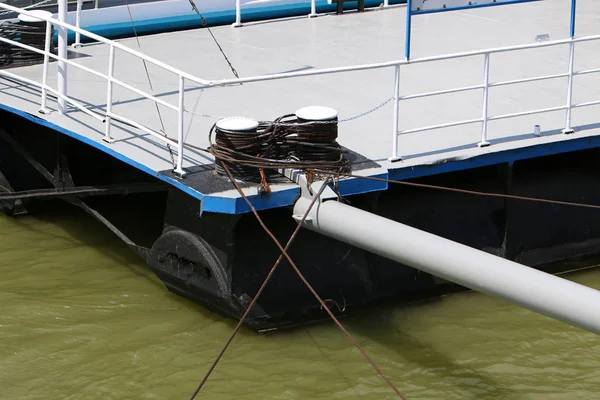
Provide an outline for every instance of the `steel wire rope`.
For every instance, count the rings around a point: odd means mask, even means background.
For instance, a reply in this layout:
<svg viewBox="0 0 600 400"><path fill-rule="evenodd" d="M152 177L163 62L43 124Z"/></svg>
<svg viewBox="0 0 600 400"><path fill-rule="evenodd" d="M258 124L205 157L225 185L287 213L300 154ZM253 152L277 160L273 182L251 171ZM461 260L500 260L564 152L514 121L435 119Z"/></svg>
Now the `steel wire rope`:
<svg viewBox="0 0 600 400"><path fill-rule="evenodd" d="M234 76L239 80L239 74L233 66L231 62L222 48L219 42L208 25L206 18L200 12L195 3L194 0L188 0L191 6L193 11L200 17L203 25L208 31L230 68Z"/></svg>
<svg viewBox="0 0 600 400"><path fill-rule="evenodd" d="M562 205L585 208L596 209L600 209L600 205L564 201L548 199L536 197L512 195L504 193L486 192L463 189L449 187L437 185L426 184L411 182L394 180L369 176L365 176L342 172L335 174L339 178L344 177L369 180L394 184L409 186L467 194L481 196L512 199L526 201ZM303 165L292 162L287 163L283 162L273 165L261 164L257 162L252 164L257 167L270 168L290 168L303 169L317 173L327 174L332 172L325 169L314 168L314 165ZM210 149L185 143L185 145L197 150L213 154Z"/></svg>
<svg viewBox="0 0 600 400"><path fill-rule="evenodd" d="M225 164L224 169L238 192L250 208L252 212L261 226L277 246L282 254L290 264L298 276L313 295L332 320L360 352L378 374L401 399L407 400L405 396L400 392L387 376L380 369L366 351L340 322L305 277L278 240L270 230L266 226L262 220L256 209L247 197Z"/></svg>
<svg viewBox="0 0 600 400"><path fill-rule="evenodd" d="M6 20L0 23L0 35L14 44L4 42L0 43L0 65L5 66L27 66L42 60L44 57L37 52L22 48L18 43L32 47L38 50L43 51L45 47L46 25L44 22L26 21L13 22ZM53 53L55 52L55 47L51 42L49 50ZM51 27L51 32L54 32L54 27Z"/></svg>
<svg viewBox="0 0 600 400"><path fill-rule="evenodd" d="M513 195L504 193L486 192L455 188L443 186L387 179L341 172L336 174L337 178L347 177L349 178L362 179L401 185L453 192L481 196L512 199L526 201L562 205L585 208L596 209L600 209L600 205L596 205L584 203L571 202L534 197ZM281 163L274 166L269 166L265 164L255 163L255 167L272 168L290 168L303 169L301 165L294 163ZM324 169L314 168L313 165L304 165L308 171L304 171L325 174L332 172ZM213 154L210 149L185 143L185 145L197 150Z"/></svg>
<svg viewBox="0 0 600 400"><path fill-rule="evenodd" d="M130 8L129 4L129 0L125 0L133 31L139 49L142 48L140 43L135 24ZM156 97L151 79L147 65L146 60L142 58L142 61L147 79L149 84L152 96ZM159 118L163 135L168 138L165 127L161 112L159 106L157 102L153 101ZM173 167L173 168L177 167L172 149L168 142L166 145L169 152Z"/></svg>
<svg viewBox="0 0 600 400"><path fill-rule="evenodd" d="M213 124L209 132L208 138L210 146L207 150L216 158L220 170L222 165L227 164L234 165L238 170L240 166L268 169L277 169L286 168L320 170L326 174L338 174L349 169L350 165L349 161L343 156L345 151L333 140L337 134L337 121L314 125L310 122L293 122L281 123L291 115L285 115L276 119L274 123L261 121L256 136L249 140L245 140L235 149L223 144L223 142L235 142L240 133L219 128L219 132L227 137L220 142L217 138L217 123ZM258 143L261 149L260 154L246 152L245 150L254 150ZM307 126L311 128L310 138L306 133ZM335 127L335 132L331 131L331 127ZM213 133L216 140L213 141ZM317 142L308 141L312 139Z"/></svg>
<svg viewBox="0 0 600 400"><path fill-rule="evenodd" d="M279 266L284 257L282 252L279 256L267 275L251 302L249 304L230 336L214 361L209 368L207 372L191 397L190 400L194 400L210 376L221 359L241 327L243 323L263 292L275 271ZM323 184L318 193L318 195L313 198L301 220L286 243L285 250L287 251L295 239L302 226L302 223L305 221L314 205L327 186L328 179Z"/></svg>
<svg viewBox="0 0 600 400"><path fill-rule="evenodd" d="M447 191L488 197L506 198L511 199L544 203L570 206L595 209L600 209L600 205L589 204L539 198L535 197L521 196L501 193L487 192L455 188L450 187L419 183L393 180L389 179L358 175L346 173L340 173L341 177L357 178L400 185ZM316 172L326 173L326 171L320 171L316 170Z"/></svg>

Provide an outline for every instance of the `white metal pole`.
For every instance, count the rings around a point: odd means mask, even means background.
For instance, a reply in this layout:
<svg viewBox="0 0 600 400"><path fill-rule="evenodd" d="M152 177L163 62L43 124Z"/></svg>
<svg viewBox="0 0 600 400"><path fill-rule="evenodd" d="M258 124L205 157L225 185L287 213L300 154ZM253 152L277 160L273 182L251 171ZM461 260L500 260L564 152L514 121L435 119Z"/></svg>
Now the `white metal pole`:
<svg viewBox="0 0 600 400"><path fill-rule="evenodd" d="M80 28L81 13L83 0L77 0L76 21L76 28ZM72 44L72 47L77 48L82 46L81 41L81 37L80 32L76 32L75 35L75 43Z"/></svg>
<svg viewBox="0 0 600 400"><path fill-rule="evenodd" d="M386 7L390 6L389 5L389 0L384 0L383 6Z"/></svg>
<svg viewBox="0 0 600 400"><path fill-rule="evenodd" d="M108 70L107 77L108 75L107 88L106 115L105 126L105 135L103 138L104 142L113 143L114 141L110 134L112 119L111 115L112 111L112 95L113 83L112 81L114 73L114 66L115 50L114 46L110 45L109 52L109 61Z"/></svg>
<svg viewBox="0 0 600 400"><path fill-rule="evenodd" d="M236 0L236 21L231 25L234 27L239 27L243 26L242 22L241 21L241 3L240 5L241 0Z"/></svg>
<svg viewBox="0 0 600 400"><path fill-rule="evenodd" d="M304 227L403 264L481 292L507 300L528 309L595 333L600 335L600 292L587 287L449 240L350 206L334 200L322 202L318 207L312 208L305 222ZM311 201L310 197L300 197L294 208L294 215L304 215Z"/></svg>
<svg viewBox="0 0 600 400"><path fill-rule="evenodd" d="M489 72L490 54L485 52L484 57L484 70L483 89L482 112L482 123L481 140L478 144L479 147L486 147L490 145L490 142L487 141L488 112L489 86Z"/></svg>
<svg viewBox="0 0 600 400"><path fill-rule="evenodd" d="M58 86L57 90L61 94L67 97L67 63L63 60L67 60L67 29L59 25L58 30ZM66 24L67 10L67 0L58 0L58 20ZM58 97L58 110L60 114L66 113L67 103L64 98Z"/></svg>
<svg viewBox="0 0 600 400"><path fill-rule="evenodd" d="M402 159L398 156L398 143L399 121L399 97L400 69L400 65L396 65L394 71L394 100L393 121L392 144L392 155L389 159L389 161L394 162Z"/></svg>
<svg viewBox="0 0 600 400"><path fill-rule="evenodd" d="M311 0L311 12L308 16L309 18L313 18L318 16L318 15L316 11L316 0Z"/></svg>
<svg viewBox="0 0 600 400"><path fill-rule="evenodd" d="M45 114L49 112L48 111L46 106L47 100L47 80L49 61L50 45L52 38L51 34L52 30L52 25L48 20L46 23L45 41L44 54L44 60L42 82L42 94L41 99L40 112Z"/></svg>
<svg viewBox="0 0 600 400"><path fill-rule="evenodd" d="M182 176L186 173L185 172L182 167L183 160L184 142L184 87L185 83L184 81L184 77L180 75L179 78L179 91L178 114L178 149L177 164L176 168L174 172Z"/></svg>
<svg viewBox="0 0 600 400"><path fill-rule="evenodd" d="M574 62L574 54L575 42L573 42L573 38L571 38L570 47L568 81L567 93L566 114L566 118L565 127L562 132L565 134L575 133L571 126L572 99L573 78Z"/></svg>

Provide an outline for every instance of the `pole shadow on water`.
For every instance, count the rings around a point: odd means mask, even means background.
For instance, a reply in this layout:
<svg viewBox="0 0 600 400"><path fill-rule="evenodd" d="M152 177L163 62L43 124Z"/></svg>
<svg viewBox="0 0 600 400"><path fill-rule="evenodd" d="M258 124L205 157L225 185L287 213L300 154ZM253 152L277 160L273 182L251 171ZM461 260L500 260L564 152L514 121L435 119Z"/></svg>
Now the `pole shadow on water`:
<svg viewBox="0 0 600 400"><path fill-rule="evenodd" d="M458 392L462 393L464 398L487 398L491 399L519 397L519 391L503 385L486 373L481 373L464 363L458 364L456 359L435 348L435 344L423 341L398 326L398 322L393 319L393 312L391 308L382 310L374 317L362 316L359 322L355 317L346 322L348 329L352 332L369 339L398 357L392 362L404 364L407 369L412 364L429 371L444 383L440 388L428 387L428 391L445 392L450 387L454 393ZM397 373L383 370L401 387L403 386ZM452 372L460 370L460 376ZM380 358L377 354L373 354L376 360ZM406 395L411 398L409 389ZM394 344L390 344L390 340L394 340ZM410 381L404 383L410 386ZM480 357L486 357L482 353ZM459 378L460 382L454 382ZM463 383L468 380L469 384Z"/></svg>

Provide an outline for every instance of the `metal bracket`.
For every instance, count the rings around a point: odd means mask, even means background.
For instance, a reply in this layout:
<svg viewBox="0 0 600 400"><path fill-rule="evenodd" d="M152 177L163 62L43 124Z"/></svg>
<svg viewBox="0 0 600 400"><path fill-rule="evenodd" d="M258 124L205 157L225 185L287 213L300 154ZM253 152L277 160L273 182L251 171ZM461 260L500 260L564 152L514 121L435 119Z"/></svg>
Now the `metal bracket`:
<svg viewBox="0 0 600 400"><path fill-rule="evenodd" d="M309 183L304 172L300 170L285 169L278 171L284 176L298 184L300 188L300 196L296 202L296 204L301 203L305 203L310 204L313 200L315 195L320 192L322 187L325 183L325 181L320 180ZM318 201L313 208L311 215L319 207L322 202L326 200L337 199L338 195L330 187L326 187L323 191ZM297 222L301 221L305 214L296 212L296 206L294 206L294 212L292 216ZM309 215L305 220L310 220L313 218Z"/></svg>

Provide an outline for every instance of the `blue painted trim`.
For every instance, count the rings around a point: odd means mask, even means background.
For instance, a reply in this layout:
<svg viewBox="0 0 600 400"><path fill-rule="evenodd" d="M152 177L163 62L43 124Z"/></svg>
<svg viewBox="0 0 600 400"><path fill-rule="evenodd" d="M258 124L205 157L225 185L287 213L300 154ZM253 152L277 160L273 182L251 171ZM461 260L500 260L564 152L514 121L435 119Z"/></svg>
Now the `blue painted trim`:
<svg viewBox="0 0 600 400"><path fill-rule="evenodd" d="M388 187L388 183L355 178L357 179L340 180L338 190L342 196L375 192L382 191L386 190ZM370 176L386 179L389 179L389 175L387 171L382 173Z"/></svg>
<svg viewBox="0 0 600 400"><path fill-rule="evenodd" d="M406 168L399 168L388 171L391 180L404 180L475 168L488 166L505 163L513 163L517 161L539 157L554 155L588 149L600 147L600 136L593 137L585 137L558 142L549 143L491 153L462 160L456 160L450 159L446 162L436 164L422 165Z"/></svg>
<svg viewBox="0 0 600 400"><path fill-rule="evenodd" d="M202 22L198 16L193 14L134 21L137 34L150 34L169 31L189 29L202 27ZM310 3L302 4L256 7L250 9L242 10L242 22L246 22L304 15L308 15L310 11ZM82 26L82 28L99 35L109 38L117 38L133 35L132 22L125 22ZM229 24L235 22L235 9L223 11L202 13L209 26ZM335 12L336 4L328 4L326 0L317 0L316 4L318 13ZM382 0L365 0L365 7L377 7L382 4ZM352 2L344 4L344 9L353 9L357 6ZM404 4L407 0L390 0L390 4ZM74 41L75 36L74 32L69 32L68 42ZM82 37L83 43L90 40Z"/></svg>
<svg viewBox="0 0 600 400"><path fill-rule="evenodd" d="M300 193L300 189L297 187L290 189L274 192L267 196L258 194L252 195L248 194L248 189L245 189L248 198L258 211L268 209L284 207L292 205L298 197ZM232 197L227 197L205 196L202 205L202 212L208 212L232 214L242 214L252 211L242 197L238 196L234 198Z"/></svg>
<svg viewBox="0 0 600 400"><path fill-rule="evenodd" d="M52 129L84 143L169 184L189 195L202 201L202 211L231 214L238 214L250 212L250 208L241 197L234 198L205 195L187 186L183 181L154 170L143 164L129 158L107 146L41 118L31 114L0 103L0 109L7 111L34 123ZM267 196L255 194L248 196L257 210L283 207L293 205L300 193L298 186L286 190L275 192ZM344 195L357 194L381 190L388 188L379 182L358 180L344 182L340 186L340 192Z"/></svg>
<svg viewBox="0 0 600 400"><path fill-rule="evenodd" d="M576 12L576 0L571 0L571 5L570 24L570 37L573 38L575 37L575 32Z"/></svg>
<svg viewBox="0 0 600 400"><path fill-rule="evenodd" d="M396 180L404 180L505 163L512 163L521 160L553 155L600 147L600 136L576 138L564 141L543 144L491 153L461 160L450 159L442 163L402 168L393 169L372 176ZM94 140L61 127L44 119L6 105L0 104L0 109L10 112L32 122L50 128L91 146L112 156L121 161L155 177L202 201L202 212L211 212L231 214L238 214L250 212L249 207L241 197L232 198L226 197L206 196L186 185L181 181L153 170L144 165L125 156ZM287 190L275 192L268 196L263 196L256 194L248 196L257 210L262 210L290 206L295 202L300 193L299 188L295 187ZM388 183L357 179L340 181L339 191L344 196L387 190Z"/></svg>
<svg viewBox="0 0 600 400"><path fill-rule="evenodd" d="M475 5L463 6L454 7L432 10L416 11L412 12L413 15L417 15L435 13L451 11L455 11L469 9L489 7L499 6L520 3L540 1L541 0L513 0L500 3L479 4Z"/></svg>
<svg viewBox="0 0 600 400"><path fill-rule="evenodd" d="M60 126L31 114L0 103L0 109L10 112L27 120L57 131L82 142L106 153L127 164L132 166L144 172L176 187L186 193L201 200L203 196L201 193L194 190L177 180L153 170L145 165L126 157L106 146L87 137L66 129Z"/></svg>

